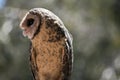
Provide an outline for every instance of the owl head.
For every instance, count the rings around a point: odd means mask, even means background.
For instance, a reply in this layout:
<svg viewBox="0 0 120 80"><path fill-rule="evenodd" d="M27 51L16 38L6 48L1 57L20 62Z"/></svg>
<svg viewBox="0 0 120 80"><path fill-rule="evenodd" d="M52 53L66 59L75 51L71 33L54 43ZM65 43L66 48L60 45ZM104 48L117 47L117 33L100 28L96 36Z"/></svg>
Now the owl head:
<svg viewBox="0 0 120 80"><path fill-rule="evenodd" d="M41 25L41 19L42 17L37 9L31 9L30 11L26 13L26 14L22 20L20 24L20 28L23 30L23 35L28 37L30 39L34 38L35 34L37 34L37 32L38 32Z"/></svg>
<svg viewBox="0 0 120 80"><path fill-rule="evenodd" d="M32 9L26 13L26 14L22 20L20 24L20 27L23 31L23 35L26 36L31 40L33 40L34 37L39 33L43 34L42 35L42 39L44 37L47 41L48 39L49 38L54 41L53 38L56 40L58 39L59 41L60 37L64 36L64 31L65 33L65 35L68 36L70 36L66 33L68 32L63 23L55 14L48 10L43 8L34 8Z"/></svg>

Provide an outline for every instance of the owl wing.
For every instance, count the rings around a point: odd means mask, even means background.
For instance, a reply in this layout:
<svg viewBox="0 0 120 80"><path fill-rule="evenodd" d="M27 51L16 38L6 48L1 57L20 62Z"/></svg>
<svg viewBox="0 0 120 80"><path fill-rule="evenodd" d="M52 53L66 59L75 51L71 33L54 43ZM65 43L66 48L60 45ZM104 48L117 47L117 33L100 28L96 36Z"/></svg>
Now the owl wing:
<svg viewBox="0 0 120 80"><path fill-rule="evenodd" d="M30 52L31 50L30 55L30 61L31 69L34 80L39 80L38 77L38 73L37 75L38 71L38 70L36 62L36 58L37 54L35 50L34 51L34 47L33 49L31 44Z"/></svg>
<svg viewBox="0 0 120 80"><path fill-rule="evenodd" d="M64 59L63 57L64 67L63 66L64 79L62 80L69 80L70 75L71 75L72 68L73 64L72 66L73 62L73 52L72 41L72 39L73 41L72 36L69 32L65 31L66 32L65 35L67 39L66 41L65 52Z"/></svg>
<svg viewBox="0 0 120 80"><path fill-rule="evenodd" d="M64 64L63 69L62 71L63 73L64 78L63 76L64 79L62 80L69 80L69 76L71 75L72 68L73 64L72 66L73 62L73 50L72 43L73 39L71 34L66 28L62 22L57 16L53 15L51 15L55 17L53 18L49 18L51 19L47 18L46 17L46 22L48 26L53 26L59 28L57 29L58 35L58 36L64 34L65 38L66 38L65 41L65 45L66 45L64 50L65 50L64 56L63 59L63 66Z"/></svg>

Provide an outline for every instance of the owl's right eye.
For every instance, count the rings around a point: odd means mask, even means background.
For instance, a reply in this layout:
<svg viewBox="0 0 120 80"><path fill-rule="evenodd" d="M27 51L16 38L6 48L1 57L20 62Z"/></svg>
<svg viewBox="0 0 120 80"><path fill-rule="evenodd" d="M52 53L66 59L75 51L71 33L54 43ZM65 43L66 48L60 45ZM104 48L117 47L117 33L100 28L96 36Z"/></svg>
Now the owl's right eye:
<svg viewBox="0 0 120 80"><path fill-rule="evenodd" d="M31 18L27 20L27 26L29 27L34 23L34 19Z"/></svg>

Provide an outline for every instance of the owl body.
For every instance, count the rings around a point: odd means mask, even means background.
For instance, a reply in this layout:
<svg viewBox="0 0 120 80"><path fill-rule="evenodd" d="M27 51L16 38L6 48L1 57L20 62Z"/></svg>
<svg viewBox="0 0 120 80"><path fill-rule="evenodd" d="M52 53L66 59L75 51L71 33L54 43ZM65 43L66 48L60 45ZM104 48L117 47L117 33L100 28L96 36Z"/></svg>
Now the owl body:
<svg viewBox="0 0 120 80"><path fill-rule="evenodd" d="M73 57L72 52L73 54L72 45L72 39L70 34L66 28L65 27L61 20L55 15L52 12L42 8L35 8L31 10L30 10L26 15L21 22L20 26L23 30L23 34L28 37L31 41L31 52L30 59L31 67L35 80L69 80L70 74L71 74L72 66Z"/></svg>

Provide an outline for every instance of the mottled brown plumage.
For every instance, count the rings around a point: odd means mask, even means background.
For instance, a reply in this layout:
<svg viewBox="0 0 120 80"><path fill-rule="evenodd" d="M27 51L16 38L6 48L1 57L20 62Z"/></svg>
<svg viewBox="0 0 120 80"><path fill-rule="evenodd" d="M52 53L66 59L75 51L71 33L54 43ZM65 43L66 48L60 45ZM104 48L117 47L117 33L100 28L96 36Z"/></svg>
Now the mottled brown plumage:
<svg viewBox="0 0 120 80"><path fill-rule="evenodd" d="M27 13L23 19L20 24L20 28L24 30L23 31L24 36L28 36L28 37L31 41L32 45L31 46L31 53L30 57L31 67L35 80L69 80L70 74L71 74L72 66L72 60L73 62L72 53L73 53L72 46L72 40L71 36L68 31L65 27L61 20L55 15L52 12L42 8L35 8L33 9L32 9Z"/></svg>

